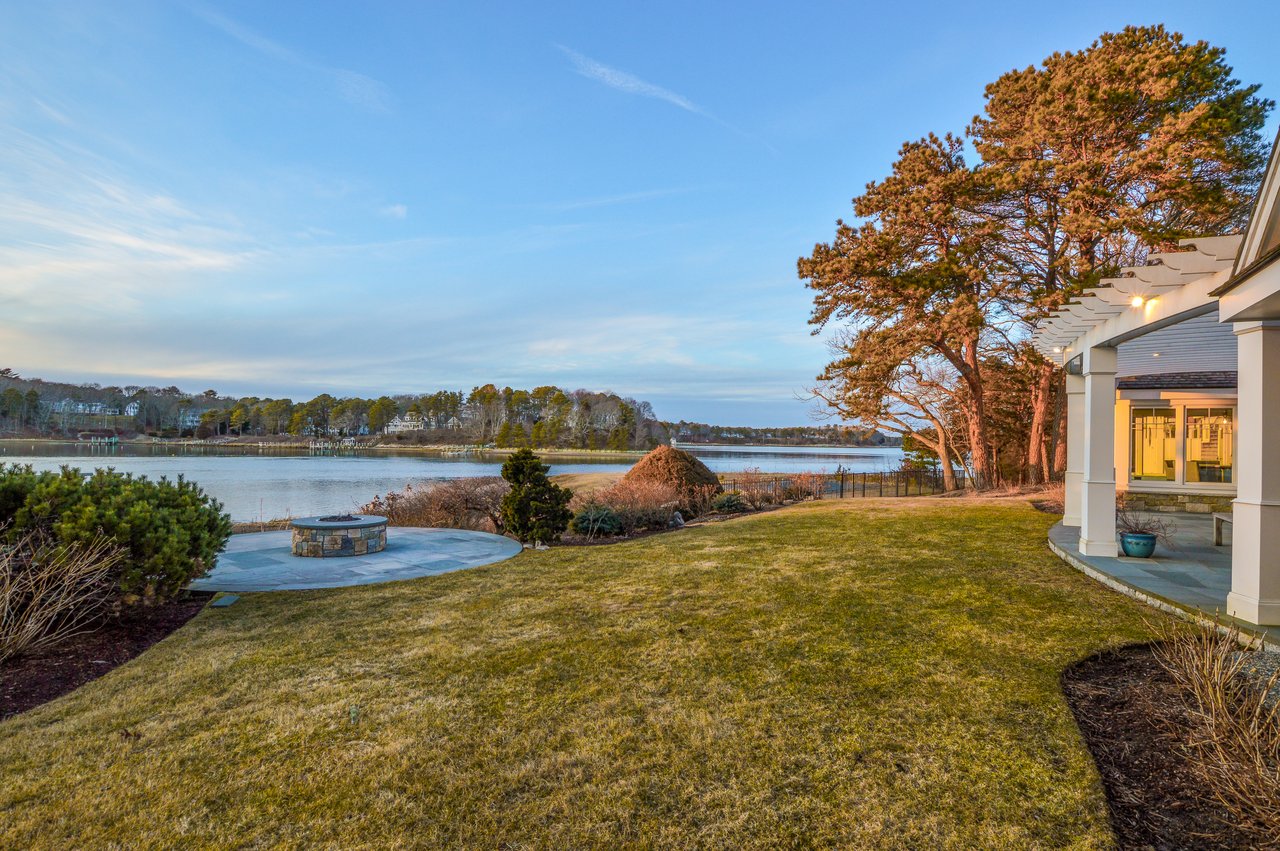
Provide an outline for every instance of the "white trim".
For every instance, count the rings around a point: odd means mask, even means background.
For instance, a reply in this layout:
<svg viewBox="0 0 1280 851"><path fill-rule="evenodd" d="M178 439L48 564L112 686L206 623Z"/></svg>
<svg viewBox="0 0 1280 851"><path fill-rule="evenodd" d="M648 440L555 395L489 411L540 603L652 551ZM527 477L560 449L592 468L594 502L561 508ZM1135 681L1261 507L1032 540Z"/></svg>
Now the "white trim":
<svg viewBox="0 0 1280 851"><path fill-rule="evenodd" d="M1040 321L1032 339L1033 345L1049 359L1060 364L1091 348L1115 345L1214 310L1215 299L1209 294L1229 280L1239 236L1179 241L1188 251L1151 254L1150 265L1124 268L1122 276L1103 281L1106 286L1087 289L1087 295ZM1141 298L1141 306L1132 305L1135 298Z"/></svg>

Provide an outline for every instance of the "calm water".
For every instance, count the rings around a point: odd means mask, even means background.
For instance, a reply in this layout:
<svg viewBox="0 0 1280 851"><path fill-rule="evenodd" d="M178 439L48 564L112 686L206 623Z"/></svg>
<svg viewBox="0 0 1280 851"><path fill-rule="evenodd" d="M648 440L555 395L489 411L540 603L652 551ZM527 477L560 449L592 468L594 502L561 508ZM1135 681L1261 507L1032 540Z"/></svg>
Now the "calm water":
<svg viewBox="0 0 1280 851"><path fill-rule="evenodd" d="M56 469L65 463L86 470L103 466L151 478L184 476L221 501L234 520L245 521L355 510L379 494L403 488L408 483L447 478L498 475L501 456L448 456L380 450L356 454L322 455L300 450L129 445L109 448L84 445L0 441L0 463L30 464L39 470ZM684 446L717 472L731 472L756 467L769 472L835 471L839 466L848 471L878 471L897 468L902 458L900 449L726 446ZM625 472L632 463L586 457L551 457L552 473Z"/></svg>

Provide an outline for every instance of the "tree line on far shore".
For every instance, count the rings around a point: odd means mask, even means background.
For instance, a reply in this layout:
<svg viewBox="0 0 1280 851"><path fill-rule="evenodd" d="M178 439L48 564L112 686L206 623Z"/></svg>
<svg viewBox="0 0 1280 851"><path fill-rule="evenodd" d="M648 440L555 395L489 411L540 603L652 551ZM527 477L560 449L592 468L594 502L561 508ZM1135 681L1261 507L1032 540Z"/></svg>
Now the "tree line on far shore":
<svg viewBox="0 0 1280 851"><path fill-rule="evenodd" d="M412 444L492 444L497 446L631 450L648 449L669 441L665 427L657 420L650 403L609 393L544 386L530 391L486 384L468 392L443 390L427 394L404 394L371 398L334 396L325 392L307 401L254 397L226 397L211 389L195 395L172 387L79 385L23 378L9 368L0 370L0 432L73 437L82 433L145 434L161 437L268 437L286 435L308 438L377 436L394 423L401 428L383 440Z"/></svg>

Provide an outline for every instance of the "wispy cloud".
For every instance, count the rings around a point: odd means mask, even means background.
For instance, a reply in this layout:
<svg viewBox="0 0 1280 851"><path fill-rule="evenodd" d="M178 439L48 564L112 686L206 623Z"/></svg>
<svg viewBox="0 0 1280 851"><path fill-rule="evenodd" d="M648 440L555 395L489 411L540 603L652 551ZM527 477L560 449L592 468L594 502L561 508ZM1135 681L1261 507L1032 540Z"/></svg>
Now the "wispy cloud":
<svg viewBox="0 0 1280 851"><path fill-rule="evenodd" d="M614 195L570 200L561 202L553 202L541 206L545 209L556 212L567 212L576 210L612 206L645 201L684 194L695 191L691 188L672 188L666 189L645 190Z"/></svg>
<svg viewBox="0 0 1280 851"><path fill-rule="evenodd" d="M193 4L190 10L197 16L245 46L269 58L304 69L326 79L343 100L374 112L389 112L394 102L394 98L385 84L366 75L347 69L327 66L313 61L291 49L203 5Z"/></svg>
<svg viewBox="0 0 1280 851"><path fill-rule="evenodd" d="M382 208L379 212L385 217L400 220L406 219L408 215L408 209L407 205L401 203L397 203Z"/></svg>
<svg viewBox="0 0 1280 851"><path fill-rule="evenodd" d="M686 111L710 120L735 133L763 145L776 155L777 150L766 142L708 111L683 95L640 78L633 74L607 65L560 44L554 46L567 56L578 74L625 93L664 101Z"/></svg>
<svg viewBox="0 0 1280 851"><path fill-rule="evenodd" d="M606 65L562 45L556 45L571 61L580 75L597 81L617 90L630 94L662 100L689 112L707 117L712 117L701 108L685 97L665 88L648 82L632 74Z"/></svg>
<svg viewBox="0 0 1280 851"><path fill-rule="evenodd" d="M260 250L230 221L197 214L165 193L141 188L122 178L108 162L81 149L48 143L14 128L0 128L5 154L0 159L0 230L8 235L0 244L0 270L5 284L0 296L8 305L25 304L31 315L60 311L70 304L85 307L124 306L149 298L170 296L183 287L195 285L194 275L235 267Z"/></svg>

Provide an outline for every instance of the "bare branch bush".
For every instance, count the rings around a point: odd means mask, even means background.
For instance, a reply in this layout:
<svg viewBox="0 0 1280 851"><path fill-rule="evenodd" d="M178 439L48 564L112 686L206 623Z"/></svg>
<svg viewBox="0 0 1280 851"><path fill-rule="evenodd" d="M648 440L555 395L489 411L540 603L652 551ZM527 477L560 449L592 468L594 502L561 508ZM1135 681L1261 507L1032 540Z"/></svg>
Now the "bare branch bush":
<svg viewBox="0 0 1280 851"><path fill-rule="evenodd" d="M362 513L386 516L391 525L456 528L503 533L501 505L502 499L511 487L501 477L476 477L434 482L415 488L411 484L401 491L379 496L360 509Z"/></svg>
<svg viewBox="0 0 1280 851"><path fill-rule="evenodd" d="M102 612L112 596L112 572L124 558L125 552L103 535L88 544L55 545L43 532L29 532L11 543L0 545L0 661L55 643L85 631Z"/></svg>
<svg viewBox="0 0 1280 851"><path fill-rule="evenodd" d="M745 469L731 477L733 487L751 509L756 510L781 502L781 495L774 477L764 473L757 467Z"/></svg>
<svg viewBox="0 0 1280 851"><path fill-rule="evenodd" d="M1235 629L1226 634L1207 628L1194 631L1168 630L1155 655L1181 689L1191 728L1186 749L1191 765L1233 819L1259 825L1280 844L1280 701L1276 695L1280 669L1267 678L1248 674L1251 663L1259 654L1241 651L1240 635Z"/></svg>
<svg viewBox="0 0 1280 851"><path fill-rule="evenodd" d="M681 503L681 494L678 488L668 483L642 479L623 479L608 487L597 490L580 498L576 496L570 507L576 514L589 506L605 506L616 514L621 524L623 535L642 529L664 529L670 525Z"/></svg>

